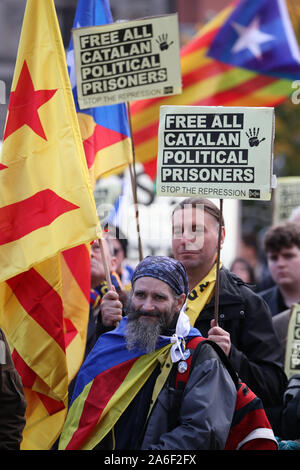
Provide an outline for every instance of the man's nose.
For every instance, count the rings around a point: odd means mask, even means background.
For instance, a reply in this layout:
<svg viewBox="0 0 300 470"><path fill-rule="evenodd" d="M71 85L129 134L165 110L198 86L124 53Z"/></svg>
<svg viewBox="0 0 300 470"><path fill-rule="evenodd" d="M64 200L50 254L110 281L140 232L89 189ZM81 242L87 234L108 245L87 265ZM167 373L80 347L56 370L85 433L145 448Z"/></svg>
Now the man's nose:
<svg viewBox="0 0 300 470"><path fill-rule="evenodd" d="M147 311L151 311L155 309L155 307L152 299L150 298L152 297L147 297L144 301L143 306L143 310Z"/></svg>

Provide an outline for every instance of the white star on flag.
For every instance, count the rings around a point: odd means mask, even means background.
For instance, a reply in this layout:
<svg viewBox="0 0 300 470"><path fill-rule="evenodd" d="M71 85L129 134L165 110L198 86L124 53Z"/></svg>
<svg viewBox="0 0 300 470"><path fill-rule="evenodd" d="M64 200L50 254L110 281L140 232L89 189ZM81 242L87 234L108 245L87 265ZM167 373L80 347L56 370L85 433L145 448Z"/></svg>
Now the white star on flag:
<svg viewBox="0 0 300 470"><path fill-rule="evenodd" d="M252 54L257 58L260 58L262 54L261 51L260 45L268 41L276 39L275 37L269 34L263 32L259 30L259 18L255 17L252 21L249 26L244 26L239 24L235 22L231 22L233 27L239 36L232 48L232 51L235 53L242 51L244 49L249 49Z"/></svg>

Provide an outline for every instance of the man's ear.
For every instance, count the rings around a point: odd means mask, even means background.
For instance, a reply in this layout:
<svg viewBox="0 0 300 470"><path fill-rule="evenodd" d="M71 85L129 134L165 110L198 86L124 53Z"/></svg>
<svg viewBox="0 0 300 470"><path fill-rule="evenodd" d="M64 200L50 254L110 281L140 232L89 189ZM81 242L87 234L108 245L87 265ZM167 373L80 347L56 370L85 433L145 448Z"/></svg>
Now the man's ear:
<svg viewBox="0 0 300 470"><path fill-rule="evenodd" d="M185 302L186 298L186 296L183 292L176 300L177 303L176 308L177 306L176 310L180 311Z"/></svg>

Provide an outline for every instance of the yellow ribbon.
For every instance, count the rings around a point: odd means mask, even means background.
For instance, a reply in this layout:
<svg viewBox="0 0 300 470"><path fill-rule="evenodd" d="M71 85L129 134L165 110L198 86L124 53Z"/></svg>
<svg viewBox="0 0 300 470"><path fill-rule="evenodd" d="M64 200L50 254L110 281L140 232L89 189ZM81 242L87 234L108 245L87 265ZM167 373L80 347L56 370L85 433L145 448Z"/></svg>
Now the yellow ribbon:
<svg viewBox="0 0 300 470"><path fill-rule="evenodd" d="M188 316L190 320L191 326L195 326L194 325L199 315L205 306L211 299L213 295L216 279L216 265L215 263L209 272L189 293L187 300L187 306L185 312Z"/></svg>

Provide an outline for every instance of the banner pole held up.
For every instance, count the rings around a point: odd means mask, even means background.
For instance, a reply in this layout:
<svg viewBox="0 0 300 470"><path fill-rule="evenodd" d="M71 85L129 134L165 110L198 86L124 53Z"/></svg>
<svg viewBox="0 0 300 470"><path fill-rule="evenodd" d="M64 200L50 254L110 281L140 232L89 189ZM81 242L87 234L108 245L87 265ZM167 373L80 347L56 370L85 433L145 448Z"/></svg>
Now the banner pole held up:
<svg viewBox="0 0 300 470"><path fill-rule="evenodd" d="M218 326L219 306L219 290L220 268L220 262L221 240L222 227L223 209L223 199L220 199L220 217L219 222L218 241L217 254L216 271L216 275L215 296L215 301L214 312L215 326Z"/></svg>
<svg viewBox="0 0 300 470"><path fill-rule="evenodd" d="M135 213L137 230L138 240L139 257L139 261L142 261L143 257L142 245L141 240L140 232L139 215L137 195L136 175L135 164L135 152L133 139L132 132L132 125L131 120L130 105L128 101L127 103L128 117L130 128L131 144L132 148L133 162L132 166L130 162L129 166L130 176L134 202L135 206Z"/></svg>
<svg viewBox="0 0 300 470"><path fill-rule="evenodd" d="M112 290L112 285L111 281L110 272L105 254L103 245L102 240L100 237L99 239L98 239L101 252L101 256L105 272L106 279L107 283L108 290Z"/></svg>

